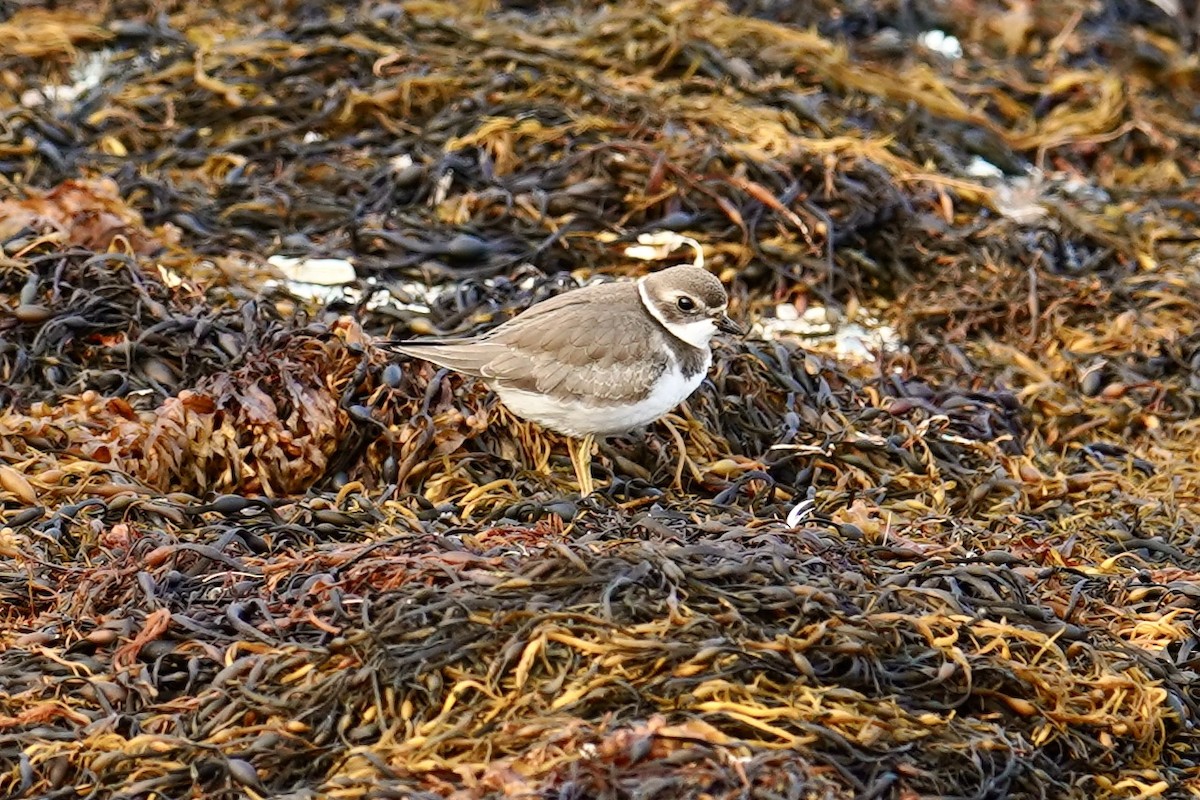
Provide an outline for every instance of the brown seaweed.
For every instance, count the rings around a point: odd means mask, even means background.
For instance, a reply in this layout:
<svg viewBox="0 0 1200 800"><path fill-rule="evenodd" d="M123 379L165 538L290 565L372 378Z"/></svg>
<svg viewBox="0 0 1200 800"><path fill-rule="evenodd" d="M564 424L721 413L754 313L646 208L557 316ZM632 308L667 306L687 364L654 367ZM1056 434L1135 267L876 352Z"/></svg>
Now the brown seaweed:
<svg viewBox="0 0 1200 800"><path fill-rule="evenodd" d="M295 3L94 3L3 10L0 38L0 795L18 797L855 797L1186 798L1200 791L1196 630L1200 560L1200 236L1197 17L1172 3L658 3ZM561 438L512 417L480 384L381 352L376 337L477 330L593 276L630 277L654 268L627 246L667 231L695 239L757 335L718 346L709 382L664 421L600 447L597 496L578 498ZM859 359L772 325L820 307L835 323L890 325L902 344ZM350 260L359 280L334 300L313 301L267 268L272 254ZM920 35L934 28L958 38L965 57L939 55Z"/></svg>

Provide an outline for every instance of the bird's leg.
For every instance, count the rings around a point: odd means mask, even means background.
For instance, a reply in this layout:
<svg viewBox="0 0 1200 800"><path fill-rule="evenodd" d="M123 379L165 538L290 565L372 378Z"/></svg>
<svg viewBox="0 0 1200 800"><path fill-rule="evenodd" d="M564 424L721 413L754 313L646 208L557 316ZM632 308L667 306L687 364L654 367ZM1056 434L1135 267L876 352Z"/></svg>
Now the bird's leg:
<svg viewBox="0 0 1200 800"><path fill-rule="evenodd" d="M593 434L586 434L581 441L572 438L567 441L580 490L581 497L586 497L594 492L594 485L591 474L591 467L592 450L595 438Z"/></svg>

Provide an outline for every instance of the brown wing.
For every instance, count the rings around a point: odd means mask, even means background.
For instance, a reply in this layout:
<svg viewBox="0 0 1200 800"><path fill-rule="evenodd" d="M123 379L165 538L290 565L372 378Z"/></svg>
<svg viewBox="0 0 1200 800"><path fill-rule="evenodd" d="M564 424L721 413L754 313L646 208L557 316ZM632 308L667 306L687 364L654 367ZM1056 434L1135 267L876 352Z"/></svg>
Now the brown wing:
<svg viewBox="0 0 1200 800"><path fill-rule="evenodd" d="M644 312L635 283L623 282L593 285L559 295L535 305L500 326L477 337L449 340L414 340L388 343L389 348L466 374L487 379L498 385L566 397L586 397L616 404L641 400L668 365L663 329Z"/></svg>
<svg viewBox="0 0 1200 800"><path fill-rule="evenodd" d="M477 336L442 339L422 339L389 341L379 343L390 350L425 360L459 372L477 377L484 377L483 369L493 360L503 355L508 348L499 342L509 331L524 328L530 321L565 308L591 303L595 295L605 296L612 289L612 285L595 285L566 292L536 304L496 328Z"/></svg>
<svg viewBox="0 0 1200 800"><path fill-rule="evenodd" d="M480 369L484 377L490 378L500 385L566 397L586 397L615 404L643 399L669 363L664 348L666 342L661 328L644 311L634 283L593 285L540 303L481 338L481 344L504 346L504 350Z"/></svg>

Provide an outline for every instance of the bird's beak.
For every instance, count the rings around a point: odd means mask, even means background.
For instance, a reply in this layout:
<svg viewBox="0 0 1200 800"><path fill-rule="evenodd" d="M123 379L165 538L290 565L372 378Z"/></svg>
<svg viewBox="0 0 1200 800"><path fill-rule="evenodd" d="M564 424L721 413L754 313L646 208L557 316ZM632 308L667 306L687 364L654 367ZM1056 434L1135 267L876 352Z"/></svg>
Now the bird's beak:
<svg viewBox="0 0 1200 800"><path fill-rule="evenodd" d="M715 319L715 324L718 330L722 332L738 336L744 336L746 331L743 327L729 317L726 313L722 313Z"/></svg>

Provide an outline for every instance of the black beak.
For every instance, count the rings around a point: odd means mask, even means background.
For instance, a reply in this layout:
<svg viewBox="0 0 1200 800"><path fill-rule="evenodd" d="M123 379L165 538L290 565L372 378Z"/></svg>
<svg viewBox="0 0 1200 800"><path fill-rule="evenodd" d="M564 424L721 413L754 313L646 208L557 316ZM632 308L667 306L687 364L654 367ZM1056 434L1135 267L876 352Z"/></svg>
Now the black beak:
<svg viewBox="0 0 1200 800"><path fill-rule="evenodd" d="M716 318L715 324L718 330L725 333L740 336L744 336L746 331L743 327L723 313Z"/></svg>

